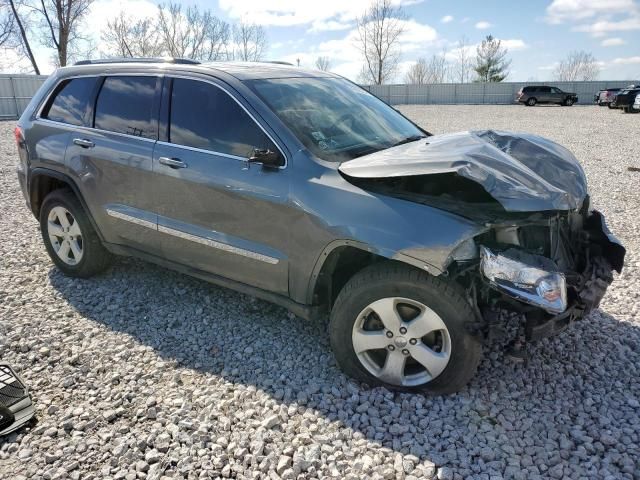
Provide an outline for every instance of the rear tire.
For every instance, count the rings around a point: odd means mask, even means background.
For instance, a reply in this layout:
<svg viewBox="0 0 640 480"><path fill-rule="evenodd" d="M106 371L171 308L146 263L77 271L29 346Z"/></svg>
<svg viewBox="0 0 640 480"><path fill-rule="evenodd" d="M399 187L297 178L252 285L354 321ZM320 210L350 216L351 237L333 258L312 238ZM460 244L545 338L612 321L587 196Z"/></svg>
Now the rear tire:
<svg viewBox="0 0 640 480"><path fill-rule="evenodd" d="M76 196L70 191L66 189L60 189L52 192L47 195L42 205L40 213L40 224L42 237L47 251L56 267L67 276L85 278L95 275L105 270L112 263L112 256L104 247L85 211Z"/></svg>
<svg viewBox="0 0 640 480"><path fill-rule="evenodd" d="M537 102L536 98L532 98L534 97L527 99L526 103L524 103L528 106L535 106Z"/></svg>
<svg viewBox="0 0 640 480"><path fill-rule="evenodd" d="M383 386L389 389L404 391L421 391L436 394L446 394L458 391L466 385L476 372L482 353L481 339L471 333L476 320L475 314L458 286L402 264L387 262L367 267L350 279L340 293L332 309L329 329L332 348L339 366L348 375L372 386ZM398 361L399 368L391 368Z"/></svg>
<svg viewBox="0 0 640 480"><path fill-rule="evenodd" d="M614 109L616 108L614 104L610 103L607 105L609 109Z"/></svg>

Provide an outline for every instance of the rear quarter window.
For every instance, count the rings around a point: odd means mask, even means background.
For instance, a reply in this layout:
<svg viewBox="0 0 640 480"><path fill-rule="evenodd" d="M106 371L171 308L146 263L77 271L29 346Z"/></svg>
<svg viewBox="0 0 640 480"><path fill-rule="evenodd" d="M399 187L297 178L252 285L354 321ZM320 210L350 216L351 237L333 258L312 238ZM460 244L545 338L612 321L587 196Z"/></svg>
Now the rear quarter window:
<svg viewBox="0 0 640 480"><path fill-rule="evenodd" d="M156 123L153 119L155 106L157 77L149 76L110 76L105 78L96 102L95 117L95 128L113 132L148 138L156 138L157 134Z"/></svg>
<svg viewBox="0 0 640 480"><path fill-rule="evenodd" d="M85 126L89 123L87 117L89 102L97 81L97 77L82 77L65 80L58 85L48 103L42 111L41 117L50 120L80 126Z"/></svg>

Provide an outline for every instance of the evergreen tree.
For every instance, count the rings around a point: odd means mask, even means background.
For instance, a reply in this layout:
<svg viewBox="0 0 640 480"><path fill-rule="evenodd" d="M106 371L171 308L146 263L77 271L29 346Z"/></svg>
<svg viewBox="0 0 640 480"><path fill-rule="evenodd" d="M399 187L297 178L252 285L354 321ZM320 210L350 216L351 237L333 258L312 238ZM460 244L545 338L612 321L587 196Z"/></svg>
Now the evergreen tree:
<svg viewBox="0 0 640 480"><path fill-rule="evenodd" d="M508 50L501 45L501 41L495 38L491 35L488 35L477 48L475 65L474 69L477 75L477 82L502 82L508 75L511 61L506 58Z"/></svg>

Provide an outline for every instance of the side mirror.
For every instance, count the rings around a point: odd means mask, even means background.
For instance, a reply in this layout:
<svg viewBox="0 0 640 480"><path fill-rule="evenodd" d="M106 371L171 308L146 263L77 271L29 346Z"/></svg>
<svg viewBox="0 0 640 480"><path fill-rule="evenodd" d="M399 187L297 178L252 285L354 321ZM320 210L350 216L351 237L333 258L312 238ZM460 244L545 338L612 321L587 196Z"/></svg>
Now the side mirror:
<svg viewBox="0 0 640 480"><path fill-rule="evenodd" d="M248 159L252 163L261 163L267 167L280 167L284 165L283 158L279 152L268 149L261 149L255 148Z"/></svg>

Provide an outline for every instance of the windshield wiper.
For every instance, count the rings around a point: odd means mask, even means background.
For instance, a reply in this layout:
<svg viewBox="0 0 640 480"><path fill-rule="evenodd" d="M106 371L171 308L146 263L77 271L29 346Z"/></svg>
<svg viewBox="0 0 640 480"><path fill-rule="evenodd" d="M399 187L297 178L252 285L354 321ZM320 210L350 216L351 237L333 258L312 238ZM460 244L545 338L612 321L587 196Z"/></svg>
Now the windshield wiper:
<svg viewBox="0 0 640 480"><path fill-rule="evenodd" d="M391 145L389 148L409 143L417 141L421 139L426 138L426 135L413 135L408 137L407 137Z"/></svg>

